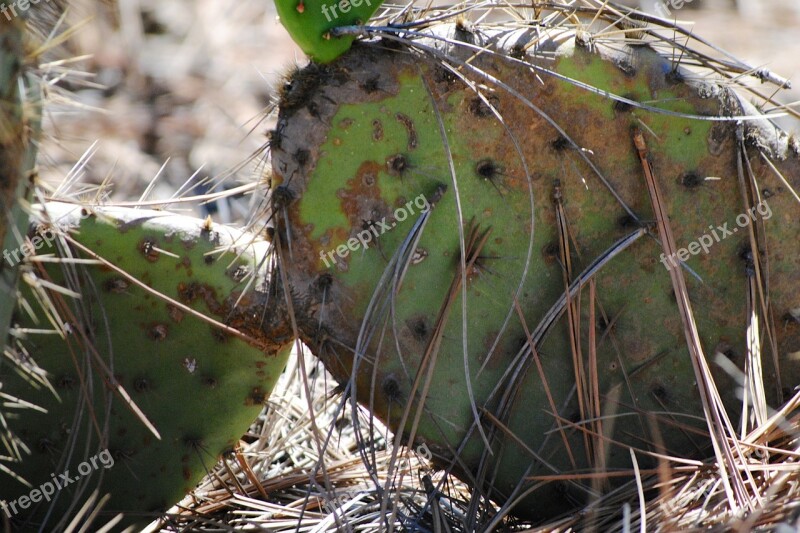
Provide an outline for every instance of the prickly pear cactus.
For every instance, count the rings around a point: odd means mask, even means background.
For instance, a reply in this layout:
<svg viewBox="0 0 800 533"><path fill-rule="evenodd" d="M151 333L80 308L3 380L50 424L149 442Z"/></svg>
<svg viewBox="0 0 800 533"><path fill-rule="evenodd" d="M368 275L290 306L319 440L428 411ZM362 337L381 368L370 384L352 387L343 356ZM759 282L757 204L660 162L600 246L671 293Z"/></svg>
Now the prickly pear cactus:
<svg viewBox="0 0 800 533"><path fill-rule="evenodd" d="M292 336L282 324L273 324L263 317L265 242L251 242L254 237L201 220L140 209L89 208L55 203L47 205L36 241L39 255L58 253L60 262L32 263L24 276L29 285L13 325L28 337L16 345L13 356L0 365L1 391L36 406L17 418L5 412L6 448L0 467L14 472L15 479L1 471L0 496L18 529L61 529L94 489L112 496L102 509L102 516L125 512L124 524L147 523L179 500L214 465L220 454L232 449L258 413L285 365ZM56 233L69 228L74 242L68 246ZM41 490L37 500L31 497L30 488Z"/></svg>
<svg viewBox="0 0 800 533"><path fill-rule="evenodd" d="M763 372L767 399L773 407L800 380L798 315L800 275L798 200L800 169L797 144L764 119L728 120L757 114L753 107L714 80L693 81L678 60L695 62L689 51L672 53L673 45L623 27L637 46L591 34L593 11L587 21L551 15L559 23L515 29L459 24L428 27L424 36L398 38L399 32L374 30L383 40L358 42L340 60L295 73L287 85L303 99L284 94L272 157L278 187L272 193L282 264L294 294L302 338L355 397L399 433L398 439L426 442L439 466L452 470L475 487L474 499L490 498L517 515L540 520L570 512L615 486L634 480L631 449L641 469L655 466L654 453L697 458L713 456L707 423L669 269L682 270L699 334L718 392L736 428L742 408L735 381L714 362L721 356L743 369L756 363ZM648 178L657 183L681 256L666 257L648 190ZM751 324L770 340L749 351L746 332ZM647 153L637 153L633 140L635 130L644 132ZM616 16L607 12L596 18L599 27L613 26Z"/></svg>

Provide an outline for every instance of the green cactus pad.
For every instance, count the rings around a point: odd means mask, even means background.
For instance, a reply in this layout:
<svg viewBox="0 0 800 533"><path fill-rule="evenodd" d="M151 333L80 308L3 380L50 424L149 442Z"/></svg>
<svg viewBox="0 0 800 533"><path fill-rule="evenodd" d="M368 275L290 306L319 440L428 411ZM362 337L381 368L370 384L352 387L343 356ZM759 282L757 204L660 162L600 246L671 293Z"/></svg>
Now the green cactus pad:
<svg viewBox="0 0 800 533"><path fill-rule="evenodd" d="M355 397L404 437L426 442L437 462L472 483L478 495L509 504L516 515L541 520L572 512L613 486L634 481L629 447L635 449L640 468L654 467L653 452L698 458L713 456L685 336L662 247L656 236L643 167L632 141L633 129L645 131L653 173L663 193L678 248L689 247L684 271L702 343L719 390L735 426L741 411L735 381L714 362L719 355L744 368L748 291L754 277L747 227L756 226L762 272L769 271L770 331L777 352L765 345L762 358L767 396L773 408L800 379L800 323L800 256L798 204L789 187L800 190L800 162L795 144L765 120L743 122L746 156L753 174L742 179L751 202L745 207L739 177L736 123L703 119L756 112L714 81L684 82L685 72L648 46L604 45L566 28L543 32L486 28L472 33L459 24L430 30L451 40L419 39L388 51L382 43L360 44L326 69L335 82L311 85L303 101L283 109L277 126L282 142L273 151L273 166L279 186L272 195L281 238L283 263L293 292L308 294L299 320L303 338L339 380L352 382ZM557 303L581 273L598 265L582 288L570 309ZM695 253L697 241L707 235L714 241L706 253ZM755 213L745 225L737 226L737 214ZM501 53L471 56L482 45ZM788 183L778 177L766 160L771 158ZM595 88L579 87L565 76Z"/></svg>
<svg viewBox="0 0 800 533"><path fill-rule="evenodd" d="M274 0L281 22L301 49L312 59L321 63L327 63L334 60L349 49L355 37L351 36L332 36L330 30L337 27L363 24L369 19L383 2L383 0Z"/></svg>
<svg viewBox="0 0 800 533"><path fill-rule="evenodd" d="M68 470L72 478L79 477L81 463L105 450L113 467L83 468L88 474L55 494L53 507L43 500L13 517L21 531L40 525L50 531L96 488L111 495L102 514L126 513L125 523L146 523L178 501L214 466L220 454L232 449L258 413L284 367L292 337L283 325L273 325L261 317L263 273L260 267L268 243L207 221L146 210L104 208L90 209L64 204L47 204L48 217L62 227L71 227L74 238L110 264L48 263L46 269L33 268L25 275L37 289L25 291L27 306L36 309L37 294L46 294L62 321L63 340L58 334L29 334L18 351L16 366L5 361L0 368L1 391L36 405L39 409L3 413L15 442L27 448L19 463L4 459L0 463L35 487ZM46 312L20 309L16 326L20 331L51 329ZM0 500L18 501L31 489L0 471ZM20 371L32 367L29 358L46 371L51 386L34 389ZM115 391L115 383L120 385L160 435L149 429ZM79 299L47 289L42 283L63 285L82 295ZM39 255L54 254L53 240L39 240ZM95 259L75 246L71 252L78 258ZM193 310L225 326L219 327L195 316ZM229 246L234 253L213 253ZM139 287L123 271L150 289ZM246 341L228 327L247 335Z"/></svg>
<svg viewBox="0 0 800 533"><path fill-rule="evenodd" d="M20 237L25 234L29 216L27 208L32 193L35 173L34 169L37 151L37 142L41 128L41 93L38 81L25 61L25 19L18 18L0 27L0 245L4 251L18 250L22 243ZM5 297L0 297L0 347L5 345L12 314L16 303L16 287L19 262L9 258L7 253L0 260L0 292Z"/></svg>

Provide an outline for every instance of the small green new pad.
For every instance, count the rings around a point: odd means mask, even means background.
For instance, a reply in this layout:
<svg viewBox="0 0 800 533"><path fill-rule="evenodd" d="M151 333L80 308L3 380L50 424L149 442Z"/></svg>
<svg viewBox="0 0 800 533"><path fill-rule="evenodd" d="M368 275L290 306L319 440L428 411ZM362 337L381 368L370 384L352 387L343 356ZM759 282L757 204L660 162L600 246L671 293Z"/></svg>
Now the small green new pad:
<svg viewBox="0 0 800 533"><path fill-rule="evenodd" d="M370 18L384 0L276 0L275 4L282 23L297 44L312 59L321 63L327 63L334 60L349 49L355 36L332 36L330 32L333 28L345 26L362 24Z"/></svg>

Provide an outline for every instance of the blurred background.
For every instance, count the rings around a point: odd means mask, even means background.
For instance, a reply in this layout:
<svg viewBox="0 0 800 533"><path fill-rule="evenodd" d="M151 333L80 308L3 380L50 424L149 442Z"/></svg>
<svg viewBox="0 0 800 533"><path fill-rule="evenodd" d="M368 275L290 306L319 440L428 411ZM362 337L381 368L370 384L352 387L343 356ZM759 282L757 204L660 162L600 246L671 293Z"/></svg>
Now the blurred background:
<svg viewBox="0 0 800 533"><path fill-rule="evenodd" d="M167 199L182 187L184 191L210 177L225 175L225 189L262 175L265 133L275 122L268 115L283 73L293 65L307 61L278 22L272 0L68 0L67 25L78 27L59 61L52 65L54 73L70 71L62 85L65 91L53 88L45 126L49 138L43 143L41 162L42 176L49 183L58 184L86 154L88 161L73 172L73 176L94 185L113 178L113 185L105 191L116 200L138 199L146 190L148 199ZM693 24L694 32L755 67L766 67L793 81L795 88L778 96L783 103L800 100L800 8L799 0L694 0L689 2L677 0L625 0L629 4L659 15L665 6L677 20ZM217 202L207 207L219 222L240 221L247 211L247 199ZM192 193L203 193L207 187L200 184ZM253 154L261 156L248 162Z"/></svg>

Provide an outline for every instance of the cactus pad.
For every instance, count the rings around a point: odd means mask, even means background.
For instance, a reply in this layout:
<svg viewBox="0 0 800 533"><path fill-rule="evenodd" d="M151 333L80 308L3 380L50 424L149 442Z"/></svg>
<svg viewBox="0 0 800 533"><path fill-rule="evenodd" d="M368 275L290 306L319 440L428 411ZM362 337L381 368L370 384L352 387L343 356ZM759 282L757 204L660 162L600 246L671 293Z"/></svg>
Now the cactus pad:
<svg viewBox="0 0 800 533"><path fill-rule="evenodd" d="M703 347L722 399L735 426L742 409L735 380L715 362L719 356L744 369L747 356L746 330L754 307L775 349L764 343L760 356L769 404L775 406L800 379L798 321L800 270L796 189L800 189L800 162L795 144L765 120L737 123L714 118L755 114L753 108L713 81L686 82L687 72L649 46L604 45L566 27L547 31L482 29L478 32L460 24L431 28L429 36L385 46L385 41L360 43L326 68L328 82L311 86L302 101L283 109L278 124L282 142L273 151L273 166L279 185L272 194L280 240L283 263L292 291L305 294L298 319L304 340L358 399L406 439L426 442L437 462L473 484L477 496L507 503L517 515L541 520L572 511L612 487L634 479L630 448L642 469L655 466L654 452L698 459L713 456L696 379L668 268L682 269ZM633 130L645 131L652 175L660 187L677 245L690 250L674 265L663 255L642 163L633 144ZM752 294L769 294L770 312L765 316ZM758 270L769 273L768 287L755 289ZM698 251L707 234L714 242Z"/></svg>
<svg viewBox="0 0 800 533"><path fill-rule="evenodd" d="M292 336L281 326L274 327L261 316L263 275L261 265L267 244L210 222L146 210L99 208L92 210L65 204L47 204L47 220L71 229L77 244L69 248L75 257L92 260L102 258L108 263L88 264L64 259L45 268L32 268L26 275L33 287L25 292L28 307L20 308L15 326L21 331L48 329L57 314L60 334L32 334L18 347L16 364L0 366L1 390L39 406L17 418L4 412L13 441L29 449L17 461L1 463L35 487L68 470L76 481L54 494L52 503L42 500L13 518L22 529L39 526L49 530L63 518L72 503L95 488L112 496L103 509L103 513L127 512L125 523L149 521L178 501L215 464L219 455L232 449L258 413L285 365ZM26 485L8 477L0 483L0 499L10 503L29 491ZM78 469L83 460L105 450L114 465L90 470L84 477ZM37 368L45 369L49 384L23 374ZM53 239L45 240L38 255L56 253ZM50 313L28 310L45 297ZM67 293L47 289L58 284L83 296L78 299ZM238 251L240 255L215 253L226 246ZM122 389L135 405L134 410L117 390ZM94 255L88 254L80 246L90 247Z"/></svg>
<svg viewBox="0 0 800 533"><path fill-rule="evenodd" d="M9 297L0 298L0 345L5 345L11 318L16 301L15 297L19 262L9 255L11 251L19 250L28 222L27 206L32 193L35 173L34 169L37 151L37 142L41 127L41 94L38 81L26 61L24 18L18 18L0 27L0 244L5 255L0 260L0 292ZM32 54L27 57L28 62L34 58Z"/></svg>
<svg viewBox="0 0 800 533"><path fill-rule="evenodd" d="M332 61L348 50L354 41L354 36L332 36L330 30L337 27L364 24L384 1L382 0L274 0L281 21L294 40L309 57L318 62L325 63Z"/></svg>

